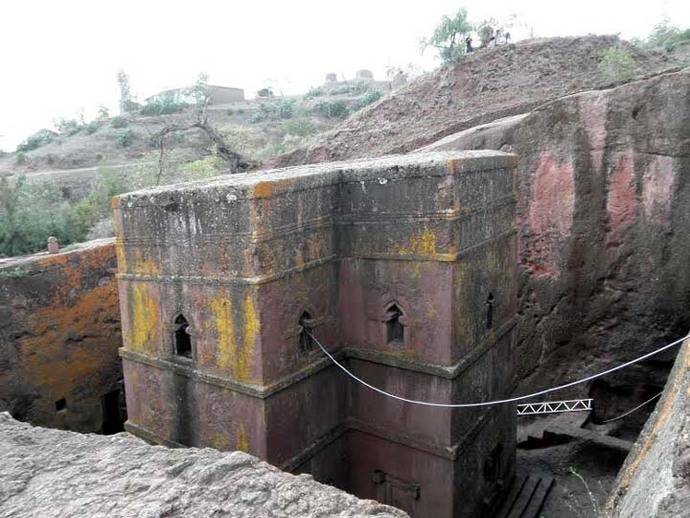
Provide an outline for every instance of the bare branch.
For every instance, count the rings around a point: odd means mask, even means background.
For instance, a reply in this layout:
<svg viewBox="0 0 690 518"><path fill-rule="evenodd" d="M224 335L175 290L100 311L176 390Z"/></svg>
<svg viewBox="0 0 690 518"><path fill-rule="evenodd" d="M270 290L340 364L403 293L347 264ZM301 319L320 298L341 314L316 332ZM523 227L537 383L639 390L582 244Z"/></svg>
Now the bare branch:
<svg viewBox="0 0 690 518"><path fill-rule="evenodd" d="M195 121L185 125L175 124L167 125L151 137L158 146L159 150L158 171L155 185L159 185L163 170L164 165L165 143L165 139L170 133L195 129L200 129L205 132L210 141L214 144L216 155L224 161L229 167L229 173L232 174L253 168L257 166L257 164L244 158L238 153L231 149L221 133L208 121L208 106L210 99L207 97L201 107L197 112Z"/></svg>

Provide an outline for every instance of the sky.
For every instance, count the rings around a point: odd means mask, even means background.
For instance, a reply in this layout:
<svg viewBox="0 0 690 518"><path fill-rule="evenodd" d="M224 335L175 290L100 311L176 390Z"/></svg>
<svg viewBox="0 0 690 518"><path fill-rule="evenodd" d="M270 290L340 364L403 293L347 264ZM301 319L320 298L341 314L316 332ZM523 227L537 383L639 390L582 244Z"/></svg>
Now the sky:
<svg viewBox="0 0 690 518"><path fill-rule="evenodd" d="M329 0L191 1L165 0L3 0L0 15L0 149L11 152L22 139L39 129L53 127L54 119L84 113L88 121L102 104L117 114L118 90L115 76L120 68L128 74L133 93L141 99L165 88L191 85L201 72L208 74L210 84L243 87L249 98L262 86L272 85L277 93L296 94L322 83L327 72L336 72L339 77L352 78L357 69L371 69L377 78L385 78L386 67L414 65L420 70L431 70L439 64L431 49L421 54L419 40L430 35L443 14L451 15L464 6L474 22L490 17L503 20L514 14L521 25L510 31L514 40L532 35L536 37L619 33L623 38L644 37L664 17L680 27L690 27L690 1L580 0L576 1L540 0L509 1L505 0L351 0L334 2Z"/></svg>

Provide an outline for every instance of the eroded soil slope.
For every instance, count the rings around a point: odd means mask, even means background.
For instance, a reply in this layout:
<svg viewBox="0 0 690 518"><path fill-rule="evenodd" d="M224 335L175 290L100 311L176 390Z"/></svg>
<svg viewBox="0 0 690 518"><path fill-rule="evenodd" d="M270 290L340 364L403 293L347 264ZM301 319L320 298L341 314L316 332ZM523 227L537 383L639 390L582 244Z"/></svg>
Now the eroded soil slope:
<svg viewBox="0 0 690 518"><path fill-rule="evenodd" d="M625 46L637 62L637 76L654 73L675 65L675 59L667 54L641 51L613 36L587 36L530 40L473 53L453 66L446 67L423 77L352 117L336 128L320 137L314 144L268 162L266 166L273 167L408 152L452 133L503 117L528 111L549 100L576 92L604 87L612 82L599 71L603 52L613 45Z"/></svg>

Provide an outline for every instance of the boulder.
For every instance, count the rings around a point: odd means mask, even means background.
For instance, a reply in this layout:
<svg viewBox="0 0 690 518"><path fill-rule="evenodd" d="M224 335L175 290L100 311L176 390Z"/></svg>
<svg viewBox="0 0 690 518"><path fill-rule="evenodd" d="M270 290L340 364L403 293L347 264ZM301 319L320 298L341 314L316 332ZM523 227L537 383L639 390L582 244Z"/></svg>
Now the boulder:
<svg viewBox="0 0 690 518"><path fill-rule="evenodd" d="M289 517L354 517L401 518L407 516L404 512L369 500L361 500L338 489L315 482L309 475L291 475L240 451L228 453L206 448L171 449L161 446L152 446L126 433L109 436L89 435L36 427L12 419L6 412L0 415L0 515L19 517L151 517L174 516L194 517L229 516L234 518Z"/></svg>
<svg viewBox="0 0 690 518"><path fill-rule="evenodd" d="M690 338L685 343L678 356L662 396L620 471L605 510L605 515L610 518L632 518L644 516L650 518L674 518L687 515L690 503Z"/></svg>

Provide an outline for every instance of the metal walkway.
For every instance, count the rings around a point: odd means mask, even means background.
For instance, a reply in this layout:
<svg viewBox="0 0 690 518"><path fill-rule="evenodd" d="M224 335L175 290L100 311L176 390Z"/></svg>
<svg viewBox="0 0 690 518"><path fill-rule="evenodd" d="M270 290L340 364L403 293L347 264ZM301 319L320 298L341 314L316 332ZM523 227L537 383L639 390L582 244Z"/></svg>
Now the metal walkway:
<svg viewBox="0 0 690 518"><path fill-rule="evenodd" d="M578 399L574 400L569 400L520 404L517 405L517 416L529 415L548 414L555 413L581 411L588 411L592 410L592 399Z"/></svg>

